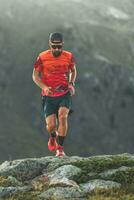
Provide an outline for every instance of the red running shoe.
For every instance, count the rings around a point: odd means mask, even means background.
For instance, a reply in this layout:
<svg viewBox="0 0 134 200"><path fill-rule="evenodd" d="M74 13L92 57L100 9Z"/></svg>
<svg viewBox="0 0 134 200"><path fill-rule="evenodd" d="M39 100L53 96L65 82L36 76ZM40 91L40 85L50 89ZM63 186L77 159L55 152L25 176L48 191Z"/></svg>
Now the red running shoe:
<svg viewBox="0 0 134 200"><path fill-rule="evenodd" d="M48 149L53 152L56 151L56 150L58 146L57 141L56 140L58 135L56 131L56 137L54 137L50 136L48 143Z"/></svg>
<svg viewBox="0 0 134 200"><path fill-rule="evenodd" d="M64 146L58 145L56 152L56 156L59 157L65 156L64 150L63 147Z"/></svg>

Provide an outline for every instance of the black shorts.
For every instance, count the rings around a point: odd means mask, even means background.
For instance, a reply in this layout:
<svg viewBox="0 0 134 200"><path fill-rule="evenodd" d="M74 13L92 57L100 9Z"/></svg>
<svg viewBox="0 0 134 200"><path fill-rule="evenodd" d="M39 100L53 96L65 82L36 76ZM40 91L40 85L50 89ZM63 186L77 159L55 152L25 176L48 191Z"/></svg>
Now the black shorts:
<svg viewBox="0 0 134 200"><path fill-rule="evenodd" d="M46 96L42 96L42 102L43 110L43 114L45 118L52 114L56 114L58 117L58 112L59 108L64 106L65 107L69 109L69 114L71 114L73 112L72 107L72 98L70 94L70 92L65 93L67 94L61 96L55 97Z"/></svg>

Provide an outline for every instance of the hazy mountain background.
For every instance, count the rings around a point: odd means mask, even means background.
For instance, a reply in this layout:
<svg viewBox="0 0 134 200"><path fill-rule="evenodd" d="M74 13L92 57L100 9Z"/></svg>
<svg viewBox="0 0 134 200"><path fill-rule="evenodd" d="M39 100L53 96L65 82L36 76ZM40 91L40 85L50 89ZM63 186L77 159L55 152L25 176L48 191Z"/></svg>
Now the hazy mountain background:
<svg viewBox="0 0 134 200"><path fill-rule="evenodd" d="M74 155L87 156L97 154L108 154L128 152L132 153L134 150L134 68L134 0L83 0L36 0L38 1L30 0L25 1L17 0L0 0L0 160L42 156L51 155L47 149L47 144L48 136L44 126L41 103L40 89L32 82L32 75L33 65L39 53L48 47L48 37L50 32L59 31L63 33L65 42L64 49L71 51L75 56L77 65L78 75L76 85L76 95L73 99L73 103L75 111L73 115L69 117L69 132L65 144L66 151L68 155Z"/></svg>

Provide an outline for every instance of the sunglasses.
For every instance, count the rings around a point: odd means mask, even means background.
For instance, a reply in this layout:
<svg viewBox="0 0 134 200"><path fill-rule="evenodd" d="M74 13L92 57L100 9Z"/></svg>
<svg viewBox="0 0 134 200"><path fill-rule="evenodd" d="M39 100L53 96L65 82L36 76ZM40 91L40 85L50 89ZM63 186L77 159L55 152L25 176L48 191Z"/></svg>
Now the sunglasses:
<svg viewBox="0 0 134 200"><path fill-rule="evenodd" d="M63 48L62 47L62 45L52 45L50 46L54 49L58 48L59 49Z"/></svg>

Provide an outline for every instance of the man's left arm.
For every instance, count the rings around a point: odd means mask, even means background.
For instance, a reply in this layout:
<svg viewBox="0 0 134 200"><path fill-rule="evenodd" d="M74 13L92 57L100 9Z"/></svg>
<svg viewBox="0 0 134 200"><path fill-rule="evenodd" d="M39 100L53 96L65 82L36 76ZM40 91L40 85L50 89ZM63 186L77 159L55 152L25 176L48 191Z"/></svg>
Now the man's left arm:
<svg viewBox="0 0 134 200"><path fill-rule="evenodd" d="M74 86L77 74L76 65L75 65L70 69L69 80L69 84L72 84Z"/></svg>
<svg viewBox="0 0 134 200"><path fill-rule="evenodd" d="M76 65L75 65L70 69L69 78L69 82L68 86L71 93L73 96L75 94L75 90L74 85L75 87L75 82L77 74Z"/></svg>

